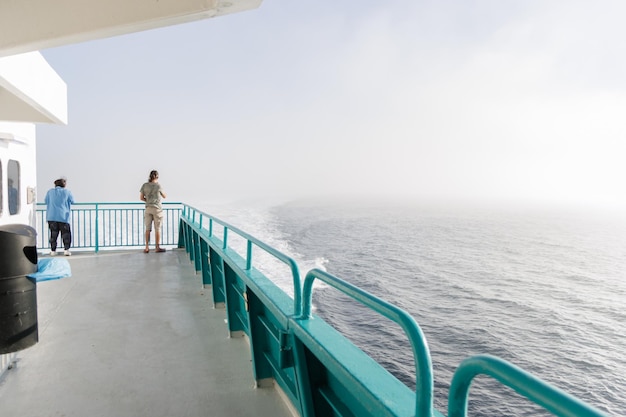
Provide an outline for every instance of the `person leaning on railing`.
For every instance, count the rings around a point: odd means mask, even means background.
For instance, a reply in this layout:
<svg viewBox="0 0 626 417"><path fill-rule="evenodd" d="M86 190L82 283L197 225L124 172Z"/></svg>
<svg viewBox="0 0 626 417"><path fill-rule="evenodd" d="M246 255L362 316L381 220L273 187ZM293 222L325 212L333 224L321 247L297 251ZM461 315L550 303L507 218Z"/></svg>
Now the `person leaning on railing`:
<svg viewBox="0 0 626 417"><path fill-rule="evenodd" d="M158 181L159 176L158 171L154 170L150 172L149 181L143 184L140 190L140 200L145 202L144 224L145 228L145 246L144 253L149 253L149 246L152 223L154 223L155 231L155 252L165 252L165 249L160 247L161 229L161 225L163 217L161 198L167 198Z"/></svg>
<svg viewBox="0 0 626 417"><path fill-rule="evenodd" d="M46 211L50 234L49 242L51 250L50 255L56 256L57 240L60 231L64 247L64 253L66 257L71 255L69 250L72 238L70 224L70 212L71 206L74 202L73 196L70 190L66 189L66 178L61 178L54 181L55 188L49 190L46 195L45 200L47 207Z"/></svg>

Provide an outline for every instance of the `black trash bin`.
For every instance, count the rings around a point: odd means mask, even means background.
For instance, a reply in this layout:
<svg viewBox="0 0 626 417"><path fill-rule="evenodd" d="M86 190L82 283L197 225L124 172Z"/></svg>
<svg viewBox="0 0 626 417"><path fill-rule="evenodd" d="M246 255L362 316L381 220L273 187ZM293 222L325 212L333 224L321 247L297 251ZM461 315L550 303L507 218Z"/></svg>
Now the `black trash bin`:
<svg viewBox="0 0 626 417"><path fill-rule="evenodd" d="M30 226L17 224L0 226L0 354L15 352L34 345L38 340L37 302L36 293L36 280L25 275L37 272L36 230Z"/></svg>

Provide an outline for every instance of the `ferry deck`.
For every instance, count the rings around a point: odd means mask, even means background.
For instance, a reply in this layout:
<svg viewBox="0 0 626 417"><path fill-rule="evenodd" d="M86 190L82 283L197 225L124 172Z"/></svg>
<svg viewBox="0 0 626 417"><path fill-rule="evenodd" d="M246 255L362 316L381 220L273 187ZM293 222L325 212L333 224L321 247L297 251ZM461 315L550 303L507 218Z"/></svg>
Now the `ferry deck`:
<svg viewBox="0 0 626 417"><path fill-rule="evenodd" d="M98 245L111 237L95 225L94 252L71 256L72 277L38 284L39 343L10 357L12 367L0 376L0 416L198 416L203 415L288 416L296 409L301 416L444 416L433 408L433 373L427 344L415 320L404 311L321 270L308 271L303 283L294 260L244 233L239 234L247 248L239 254L227 242L228 234L238 230L191 207L184 207L181 228L185 250L145 254L139 249L122 252L99 252ZM0 223L34 225L36 212L35 123L68 123L67 86L37 50L235 13L259 7L261 0L161 1L108 2L89 0L70 0L63 2L4 2L0 19L0 163L3 170L2 206L7 216L0 216ZM414 360L417 388L414 392L326 323L310 314L313 281L320 280L401 326L410 342ZM448 417L466 417L470 383L476 375L488 375L558 416L599 416L604 414L505 361L485 354L465 359L456 370L449 388ZM263 249L291 270L294 298L288 296L254 267L252 248ZM19 184L17 201L25 205L14 214L9 206L8 179ZM118 218L99 215L97 203L85 224L104 222L100 227L115 231L110 222ZM213 225L223 226L221 236L214 236ZM0 369L4 371L6 355L0 355ZM213 305L225 305L227 310L213 309ZM38 228L41 236L48 236L45 228ZM91 209L81 209L76 212L91 213ZM228 338L243 333L246 338Z"/></svg>
<svg viewBox="0 0 626 417"><path fill-rule="evenodd" d="M39 343L17 353L12 366L0 379L0 416L181 416L291 416L291 411L275 387L255 388L247 338L229 338L225 320L225 310L213 308L209 288L204 288L183 248L165 252L144 254L141 250L106 252L76 252L69 259L73 276L37 283Z"/></svg>

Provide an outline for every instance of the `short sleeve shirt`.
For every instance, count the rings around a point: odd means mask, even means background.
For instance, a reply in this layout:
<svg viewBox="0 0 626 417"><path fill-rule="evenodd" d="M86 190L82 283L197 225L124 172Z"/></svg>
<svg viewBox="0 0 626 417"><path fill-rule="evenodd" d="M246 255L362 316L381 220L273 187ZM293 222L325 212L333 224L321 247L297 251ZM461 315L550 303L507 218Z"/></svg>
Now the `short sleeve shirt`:
<svg viewBox="0 0 626 417"><path fill-rule="evenodd" d="M47 205L47 221L53 221L65 223L70 223L70 217L71 205L75 202L72 194L68 189L57 186L46 193L45 202Z"/></svg>
<svg viewBox="0 0 626 417"><path fill-rule="evenodd" d="M144 195L145 199L145 203L146 207L155 207L159 209L163 208L162 207L161 202L161 193L162 189L159 183L150 182L146 182L141 186L140 192Z"/></svg>

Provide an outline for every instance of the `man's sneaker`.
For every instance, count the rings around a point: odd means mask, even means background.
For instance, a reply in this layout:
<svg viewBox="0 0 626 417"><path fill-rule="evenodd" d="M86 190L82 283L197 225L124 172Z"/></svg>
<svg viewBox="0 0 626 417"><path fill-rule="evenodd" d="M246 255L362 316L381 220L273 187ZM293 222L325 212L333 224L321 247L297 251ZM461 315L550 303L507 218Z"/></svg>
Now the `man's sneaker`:
<svg viewBox="0 0 626 417"><path fill-rule="evenodd" d="M57 254L57 252L55 251L50 251L50 256L56 256Z"/></svg>
<svg viewBox="0 0 626 417"><path fill-rule="evenodd" d="M65 256L71 256L71 252L69 250L65 250L64 253Z"/></svg>

